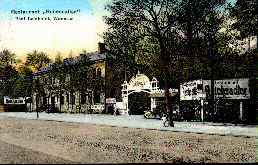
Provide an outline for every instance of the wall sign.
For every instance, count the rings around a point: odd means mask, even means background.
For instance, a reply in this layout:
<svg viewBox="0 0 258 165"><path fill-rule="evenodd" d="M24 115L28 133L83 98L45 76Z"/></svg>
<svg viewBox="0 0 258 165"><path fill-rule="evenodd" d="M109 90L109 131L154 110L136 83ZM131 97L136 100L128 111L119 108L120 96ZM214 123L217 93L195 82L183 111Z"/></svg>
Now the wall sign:
<svg viewBox="0 0 258 165"><path fill-rule="evenodd" d="M115 104L116 102L116 98L107 98L106 101L107 104Z"/></svg>
<svg viewBox="0 0 258 165"><path fill-rule="evenodd" d="M218 80L214 80L214 99L250 99L249 84L249 80L248 78L244 78L242 79L232 79ZM194 80L196 81L187 82L180 85L180 100L202 100L205 95L207 100L211 98L211 80Z"/></svg>
<svg viewBox="0 0 258 165"><path fill-rule="evenodd" d="M25 98L23 97L16 97L4 96L4 104L25 104Z"/></svg>
<svg viewBox="0 0 258 165"><path fill-rule="evenodd" d="M234 79L216 80L214 82L214 98L217 99L250 99L249 84L249 79L247 78L243 78L245 79ZM211 80L203 80L203 85L204 91L207 95L208 98L210 98Z"/></svg>
<svg viewBox="0 0 258 165"><path fill-rule="evenodd" d="M202 80L193 80L195 81L186 82L180 85L180 100L197 100L201 99L199 97L199 93L201 93L203 91Z"/></svg>

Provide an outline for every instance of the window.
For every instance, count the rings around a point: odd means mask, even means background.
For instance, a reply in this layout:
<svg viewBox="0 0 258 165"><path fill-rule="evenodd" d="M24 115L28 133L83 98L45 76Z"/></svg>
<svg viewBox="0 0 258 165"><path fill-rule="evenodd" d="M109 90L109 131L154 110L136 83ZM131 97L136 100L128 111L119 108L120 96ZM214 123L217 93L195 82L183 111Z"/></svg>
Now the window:
<svg viewBox="0 0 258 165"><path fill-rule="evenodd" d="M70 96L71 98L71 104L73 104L74 106L75 102L75 95L71 92Z"/></svg>
<svg viewBox="0 0 258 165"><path fill-rule="evenodd" d="M97 70L97 77L101 77L101 69L99 67Z"/></svg>
<svg viewBox="0 0 258 165"><path fill-rule="evenodd" d="M197 95L197 88L195 86L192 90L193 95Z"/></svg>
<svg viewBox="0 0 258 165"><path fill-rule="evenodd" d="M60 97L60 104L63 105L64 103L64 96L62 94Z"/></svg>
<svg viewBox="0 0 258 165"><path fill-rule="evenodd" d="M81 91L81 104L85 104L86 102L86 96L85 91Z"/></svg>
<svg viewBox="0 0 258 165"><path fill-rule="evenodd" d="M72 104L75 104L75 95L72 95Z"/></svg>
<svg viewBox="0 0 258 165"><path fill-rule="evenodd" d="M96 77L96 71L93 67L93 77Z"/></svg>
<svg viewBox="0 0 258 165"><path fill-rule="evenodd" d="M89 98L89 103L92 104L92 91L90 91L89 93L88 100Z"/></svg>
<svg viewBox="0 0 258 165"><path fill-rule="evenodd" d="M68 104L69 102L69 93L66 94L66 100Z"/></svg>
<svg viewBox="0 0 258 165"><path fill-rule="evenodd" d="M98 90L94 90L94 103L100 103L100 91Z"/></svg>
<svg viewBox="0 0 258 165"><path fill-rule="evenodd" d="M203 88L203 84L197 84L197 90L201 90L202 92Z"/></svg>
<svg viewBox="0 0 258 165"><path fill-rule="evenodd" d="M55 96L52 96L51 99L51 104L55 104Z"/></svg>

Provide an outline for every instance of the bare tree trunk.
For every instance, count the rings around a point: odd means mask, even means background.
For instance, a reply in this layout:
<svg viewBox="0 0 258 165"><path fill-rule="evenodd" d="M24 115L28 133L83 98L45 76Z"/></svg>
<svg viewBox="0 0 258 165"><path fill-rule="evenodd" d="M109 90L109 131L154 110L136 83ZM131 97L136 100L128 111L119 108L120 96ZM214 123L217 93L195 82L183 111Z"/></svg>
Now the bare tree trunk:
<svg viewBox="0 0 258 165"><path fill-rule="evenodd" d="M73 92L71 96L72 109L73 111L73 96L74 98L73 94Z"/></svg>
<svg viewBox="0 0 258 165"><path fill-rule="evenodd" d="M104 95L105 93L104 98L104 110L106 114L108 113L106 100L107 98L107 78L108 74L107 76L108 58L106 54L105 68L105 72L104 76L105 74L104 79Z"/></svg>
<svg viewBox="0 0 258 165"><path fill-rule="evenodd" d="M81 89L79 93L78 91L78 97L79 95L78 99L79 97L79 113L81 113Z"/></svg>
<svg viewBox="0 0 258 165"><path fill-rule="evenodd" d="M48 94L47 103L47 113L49 113L50 106L49 105L49 98L50 96Z"/></svg>
<svg viewBox="0 0 258 165"><path fill-rule="evenodd" d="M248 37L248 50L252 49L251 48L251 37Z"/></svg>
<svg viewBox="0 0 258 165"><path fill-rule="evenodd" d="M32 94L30 94L30 114L32 111Z"/></svg>
<svg viewBox="0 0 258 165"><path fill-rule="evenodd" d="M161 52L161 61L163 70L164 78L165 97L166 99L166 108L168 115L168 125L172 127L174 127L174 125L172 117L172 110L171 105L172 105L171 103L169 91L169 73L168 66L170 62L169 57L170 56L166 53L163 41L161 40L163 39L159 39L160 46Z"/></svg>
<svg viewBox="0 0 258 165"><path fill-rule="evenodd" d="M214 63L212 59L211 66L211 107L212 117L215 121L217 119L213 118L215 117L214 114L215 114L214 110L215 112L215 107L214 103L215 105L214 100Z"/></svg>
<svg viewBox="0 0 258 165"><path fill-rule="evenodd" d="M215 116L214 117L215 113L215 105L214 90L215 73L215 62L216 64L215 58L216 52L215 54L215 49L214 45L215 47L214 40L214 36L212 33L212 36L210 40L213 41L211 45L211 49L212 47L210 54L211 55L210 59L211 75L211 107L210 105L211 109L212 115L213 120L217 120L214 118Z"/></svg>
<svg viewBox="0 0 258 165"><path fill-rule="evenodd" d="M38 105L38 96L36 94L36 106L37 118L39 118Z"/></svg>
<svg viewBox="0 0 258 165"><path fill-rule="evenodd" d="M61 115L61 93L59 89L59 112Z"/></svg>

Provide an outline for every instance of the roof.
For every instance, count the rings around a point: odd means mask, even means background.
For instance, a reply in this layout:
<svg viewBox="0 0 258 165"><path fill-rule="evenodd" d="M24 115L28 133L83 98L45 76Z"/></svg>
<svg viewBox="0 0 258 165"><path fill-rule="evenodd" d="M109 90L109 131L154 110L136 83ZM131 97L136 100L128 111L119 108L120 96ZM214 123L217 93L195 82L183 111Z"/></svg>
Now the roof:
<svg viewBox="0 0 258 165"><path fill-rule="evenodd" d="M98 52L95 52L87 54L80 54L80 56L73 57L71 58L67 58L63 60L62 59L62 63L64 66L75 65L80 63L80 58L81 60L84 56L89 57L89 60L93 62L95 61L104 60L106 59L106 53L101 54L97 51ZM48 64L40 69L41 70L37 70L32 74L35 74L51 70L55 69L54 68L54 63L50 63Z"/></svg>
<svg viewBox="0 0 258 165"><path fill-rule="evenodd" d="M165 93L151 93L148 97L154 98L161 97L165 97ZM170 97L173 97L177 95L179 93L175 92L171 92L173 93L170 93Z"/></svg>

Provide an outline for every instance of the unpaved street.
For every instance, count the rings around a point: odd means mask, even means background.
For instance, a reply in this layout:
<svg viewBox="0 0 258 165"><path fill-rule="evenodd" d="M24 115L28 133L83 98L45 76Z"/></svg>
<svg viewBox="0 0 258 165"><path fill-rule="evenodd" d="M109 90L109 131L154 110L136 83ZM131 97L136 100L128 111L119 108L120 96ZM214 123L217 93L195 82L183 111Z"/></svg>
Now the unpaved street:
<svg viewBox="0 0 258 165"><path fill-rule="evenodd" d="M0 163L115 163L148 162L240 162L257 162L257 137L248 138L241 136L240 137L189 133L134 128L130 128L106 126L81 123L35 120L23 119L0 117Z"/></svg>

